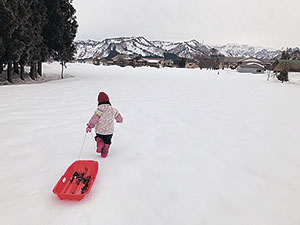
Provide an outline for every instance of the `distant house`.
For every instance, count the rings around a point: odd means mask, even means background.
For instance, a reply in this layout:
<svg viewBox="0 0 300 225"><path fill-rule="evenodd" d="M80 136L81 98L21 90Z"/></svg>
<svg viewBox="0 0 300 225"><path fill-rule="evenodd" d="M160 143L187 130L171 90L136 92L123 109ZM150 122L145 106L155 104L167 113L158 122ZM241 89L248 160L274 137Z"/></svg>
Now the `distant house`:
<svg viewBox="0 0 300 225"><path fill-rule="evenodd" d="M166 60L163 61L163 66L166 67L173 67L174 65L174 61L170 59Z"/></svg>
<svg viewBox="0 0 300 225"><path fill-rule="evenodd" d="M115 56L112 59L112 60L115 65L119 65L119 66L123 67L128 65L133 66L134 62L133 64L133 58L128 55L123 54L119 54Z"/></svg>
<svg viewBox="0 0 300 225"><path fill-rule="evenodd" d="M155 67L159 68L160 66L160 61L159 60L151 59L152 60L147 60L147 65L151 67Z"/></svg>
<svg viewBox="0 0 300 225"><path fill-rule="evenodd" d="M256 63L248 63L246 64L242 64L237 67L237 72L244 73L264 73L264 66L260 64Z"/></svg>
<svg viewBox="0 0 300 225"><path fill-rule="evenodd" d="M291 72L300 72L300 60L284 60L280 59L278 60L277 60L272 64L271 69L275 72L280 72L284 71Z"/></svg>
<svg viewBox="0 0 300 225"><path fill-rule="evenodd" d="M159 68L163 61L163 58L143 58L143 61L144 59L147 63L147 66Z"/></svg>
<svg viewBox="0 0 300 225"><path fill-rule="evenodd" d="M264 59L260 60L262 61L264 66L266 70L271 70L271 68L273 64L276 60Z"/></svg>
<svg viewBox="0 0 300 225"><path fill-rule="evenodd" d="M253 57L249 57L251 58L244 58L237 61L238 65L251 63L255 63L263 65L263 61Z"/></svg>
<svg viewBox="0 0 300 225"><path fill-rule="evenodd" d="M101 63L101 59L97 58L93 59L93 64L96 65L100 65ZM103 63L102 62L102 64L103 64Z"/></svg>
<svg viewBox="0 0 300 225"><path fill-rule="evenodd" d="M107 60L106 59L105 64L102 65L114 65L114 62L111 60Z"/></svg>
<svg viewBox="0 0 300 225"><path fill-rule="evenodd" d="M195 68L199 68L199 67L196 61L188 59L187 60L185 66L185 68L189 68L194 69Z"/></svg>
<svg viewBox="0 0 300 225"><path fill-rule="evenodd" d="M245 58L247 59L242 59L238 61L237 72L244 73L264 73L265 68L263 64L263 61L260 60L255 58Z"/></svg>
<svg viewBox="0 0 300 225"><path fill-rule="evenodd" d="M98 65L105 65L106 66L110 65L114 65L114 62L112 60L108 60L105 58L99 58L101 59L98 58L93 60L93 64Z"/></svg>
<svg viewBox="0 0 300 225"><path fill-rule="evenodd" d="M220 68L222 69L227 68L236 69L238 65L238 62L242 59L244 58L241 57L224 57L220 59Z"/></svg>
<svg viewBox="0 0 300 225"><path fill-rule="evenodd" d="M147 65L147 61L143 59L137 59L133 62L135 62L135 66L139 67L146 66Z"/></svg>
<svg viewBox="0 0 300 225"><path fill-rule="evenodd" d="M113 63L113 61L112 60L108 60L105 58L94 58L92 63L95 65L112 65Z"/></svg>

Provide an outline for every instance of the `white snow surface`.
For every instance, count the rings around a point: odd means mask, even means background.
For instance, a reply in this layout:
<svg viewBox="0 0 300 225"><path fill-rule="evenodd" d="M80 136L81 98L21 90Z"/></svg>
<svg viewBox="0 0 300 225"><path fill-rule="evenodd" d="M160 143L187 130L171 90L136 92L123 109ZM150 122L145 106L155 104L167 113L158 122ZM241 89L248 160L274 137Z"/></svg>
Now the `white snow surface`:
<svg viewBox="0 0 300 225"><path fill-rule="evenodd" d="M28 224L33 225L123 225L205 225L300 225L300 138L299 74L291 74L292 81L283 84L275 80L267 81L266 74L261 75L241 74L227 70L216 71L195 69L155 68L108 67L85 64L68 64L66 71L68 78L37 84L25 84L0 86L0 143L0 191L0 225ZM108 92L112 104L120 111L124 118L124 123L116 125L109 156L103 160L96 154L94 141L89 133L86 139L81 158L99 161L100 166L98 175L90 193L80 201L61 201L51 190L65 171L78 157L85 134L85 125L96 108L98 91ZM44 64L45 77L60 74L60 64Z"/></svg>

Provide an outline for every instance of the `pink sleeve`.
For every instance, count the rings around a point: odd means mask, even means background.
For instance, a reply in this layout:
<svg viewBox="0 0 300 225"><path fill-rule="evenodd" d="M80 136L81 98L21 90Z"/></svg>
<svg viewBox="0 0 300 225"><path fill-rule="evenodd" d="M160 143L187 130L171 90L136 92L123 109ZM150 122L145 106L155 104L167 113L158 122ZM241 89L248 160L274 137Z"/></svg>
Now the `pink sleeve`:
<svg viewBox="0 0 300 225"><path fill-rule="evenodd" d="M96 114L94 114L89 121L87 125L88 126L92 128L96 127L95 126L98 122L100 117Z"/></svg>
<svg viewBox="0 0 300 225"><path fill-rule="evenodd" d="M115 117L117 123L123 123L123 118L120 113Z"/></svg>

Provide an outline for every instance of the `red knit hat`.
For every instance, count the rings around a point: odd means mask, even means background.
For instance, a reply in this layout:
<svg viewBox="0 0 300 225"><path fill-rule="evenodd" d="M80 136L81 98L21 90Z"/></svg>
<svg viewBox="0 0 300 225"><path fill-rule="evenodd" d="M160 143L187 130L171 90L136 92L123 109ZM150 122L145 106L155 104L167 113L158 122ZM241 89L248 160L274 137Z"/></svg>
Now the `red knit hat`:
<svg viewBox="0 0 300 225"><path fill-rule="evenodd" d="M109 98L107 94L104 92L100 92L98 96L98 103L107 102L109 102Z"/></svg>

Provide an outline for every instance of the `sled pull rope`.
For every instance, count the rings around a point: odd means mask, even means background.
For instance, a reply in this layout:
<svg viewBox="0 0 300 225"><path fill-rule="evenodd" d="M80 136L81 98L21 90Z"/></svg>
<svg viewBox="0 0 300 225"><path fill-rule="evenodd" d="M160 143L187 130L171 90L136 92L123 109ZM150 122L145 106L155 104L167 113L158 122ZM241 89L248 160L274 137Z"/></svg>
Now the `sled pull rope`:
<svg viewBox="0 0 300 225"><path fill-rule="evenodd" d="M94 142L94 146L96 149L96 143L94 141L94 137L92 133L93 132L90 132L92 140L93 144Z"/></svg>
<svg viewBox="0 0 300 225"><path fill-rule="evenodd" d="M78 159L80 159L81 155L85 142L87 134L86 132L84 138L82 145L81 144L81 149L79 154ZM92 142L94 139L92 133L90 132L92 138Z"/></svg>
<svg viewBox="0 0 300 225"><path fill-rule="evenodd" d="M83 147L85 143L87 133L85 133L84 139L82 145L81 144L81 148L78 158L79 160L83 149Z"/></svg>

